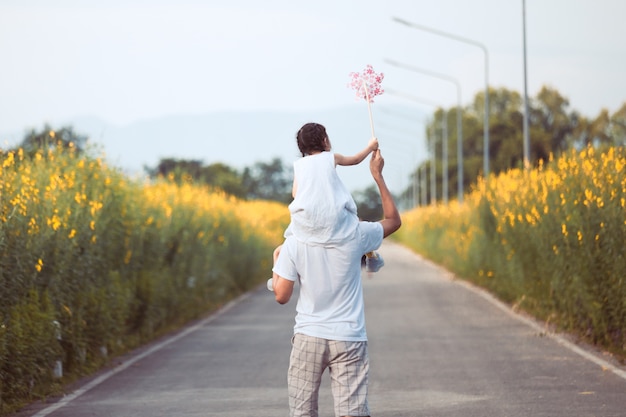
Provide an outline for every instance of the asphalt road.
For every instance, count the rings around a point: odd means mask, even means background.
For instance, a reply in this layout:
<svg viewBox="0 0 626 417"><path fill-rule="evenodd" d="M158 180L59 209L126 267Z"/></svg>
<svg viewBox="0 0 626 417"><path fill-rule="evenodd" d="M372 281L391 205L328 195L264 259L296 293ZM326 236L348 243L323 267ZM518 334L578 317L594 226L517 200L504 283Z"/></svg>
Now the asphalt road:
<svg viewBox="0 0 626 417"><path fill-rule="evenodd" d="M381 250L387 265L378 273L363 277L371 362L370 385L370 406L374 416L394 417L405 416L521 417L626 416L626 371L600 355L583 350L558 336L546 335L540 325L517 315L484 293L456 280L444 271L395 244L386 242ZM54 404L33 404L19 416L56 417L158 417L187 416L272 417L288 415L286 375L296 300L280 307L264 286L228 306L222 311L180 332L118 360L118 366L86 380ZM333 411L328 378L324 379L320 401L320 416L333 416Z"/></svg>

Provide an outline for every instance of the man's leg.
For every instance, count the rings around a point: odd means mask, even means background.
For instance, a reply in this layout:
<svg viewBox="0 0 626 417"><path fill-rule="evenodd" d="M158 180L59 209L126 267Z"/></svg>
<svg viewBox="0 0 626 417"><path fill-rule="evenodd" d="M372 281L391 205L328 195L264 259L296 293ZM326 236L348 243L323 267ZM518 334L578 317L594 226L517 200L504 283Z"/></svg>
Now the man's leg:
<svg viewBox="0 0 626 417"><path fill-rule="evenodd" d="M332 391L335 403L335 416L370 416L367 397L368 393L369 360L367 348L367 342L354 342L330 341L330 360L329 367Z"/></svg>
<svg viewBox="0 0 626 417"><path fill-rule="evenodd" d="M318 417L318 401L319 391L322 375L328 363L328 340L316 338L300 334L297 334L293 337L288 376L289 404L291 417Z"/></svg>

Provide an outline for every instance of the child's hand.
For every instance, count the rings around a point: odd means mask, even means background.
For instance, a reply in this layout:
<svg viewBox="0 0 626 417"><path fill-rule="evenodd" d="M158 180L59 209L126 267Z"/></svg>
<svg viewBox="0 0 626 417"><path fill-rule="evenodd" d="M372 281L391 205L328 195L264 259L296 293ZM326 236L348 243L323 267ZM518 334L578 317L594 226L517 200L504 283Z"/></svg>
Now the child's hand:
<svg viewBox="0 0 626 417"><path fill-rule="evenodd" d="M379 148L378 139L374 137L372 138L371 138L368 144L368 147L370 151L371 153Z"/></svg>

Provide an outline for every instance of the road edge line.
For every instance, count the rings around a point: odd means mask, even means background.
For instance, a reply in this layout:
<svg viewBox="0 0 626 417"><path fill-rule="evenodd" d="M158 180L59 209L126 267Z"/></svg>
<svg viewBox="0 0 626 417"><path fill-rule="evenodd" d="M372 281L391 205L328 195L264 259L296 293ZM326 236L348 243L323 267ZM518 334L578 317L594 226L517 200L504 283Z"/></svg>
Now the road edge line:
<svg viewBox="0 0 626 417"><path fill-rule="evenodd" d="M571 342L558 334L543 327L533 319L528 318L518 313L508 305L495 297L485 289L460 278L440 265L405 247L409 250L422 261L444 272L449 280L462 286L480 296L512 317L525 324L542 334L543 334L582 357L598 365L604 370L609 370L622 379L626 380L626 370L621 369L613 364L582 348Z"/></svg>
<svg viewBox="0 0 626 417"><path fill-rule="evenodd" d="M138 361L143 359L166 346L196 331L219 317L241 302L250 297L254 290L252 290L230 301L222 307L204 319L165 339L121 364L99 376L85 385L75 390L71 393L63 397L58 401L32 415L31 417L45 417L57 410L64 407L79 397L107 380L118 373L123 371Z"/></svg>

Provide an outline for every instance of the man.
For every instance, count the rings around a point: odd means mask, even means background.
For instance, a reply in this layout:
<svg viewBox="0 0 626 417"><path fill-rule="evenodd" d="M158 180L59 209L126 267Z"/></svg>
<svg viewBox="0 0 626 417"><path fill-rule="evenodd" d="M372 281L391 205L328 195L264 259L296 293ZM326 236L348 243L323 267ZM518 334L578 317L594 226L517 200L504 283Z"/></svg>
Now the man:
<svg viewBox="0 0 626 417"><path fill-rule="evenodd" d="M400 215L382 174L384 162L379 149L371 153L370 170L381 197L384 218L378 222L360 222L352 238L336 246L329 247L305 244L292 236L287 237L283 245L274 252L273 284L276 300L281 304L287 303L292 295L295 281L299 279L300 289L288 376L290 415L294 417L307 416L318 417L318 393L322 375L325 369L329 369L336 416L370 416L367 399L369 364L361 279L361 258L363 254L378 249L383 239L397 230L401 225Z"/></svg>

